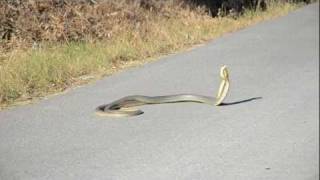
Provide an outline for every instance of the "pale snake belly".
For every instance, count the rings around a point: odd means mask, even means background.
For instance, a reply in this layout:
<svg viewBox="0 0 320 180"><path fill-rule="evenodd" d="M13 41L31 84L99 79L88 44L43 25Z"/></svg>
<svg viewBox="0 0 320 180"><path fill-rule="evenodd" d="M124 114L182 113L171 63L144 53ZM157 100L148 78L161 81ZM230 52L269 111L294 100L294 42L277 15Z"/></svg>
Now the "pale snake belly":
<svg viewBox="0 0 320 180"><path fill-rule="evenodd" d="M140 115L144 112L140 110L132 107L150 104L176 103L181 102L193 102L202 103L219 106L224 100L228 93L230 84L229 79L229 74L228 70L226 66L222 66L220 70L220 76L221 80L218 92L216 97L214 97L192 94L181 94L162 96L143 96L139 95L127 96L108 104L101 105L96 108L96 114L101 116L120 117L124 117Z"/></svg>

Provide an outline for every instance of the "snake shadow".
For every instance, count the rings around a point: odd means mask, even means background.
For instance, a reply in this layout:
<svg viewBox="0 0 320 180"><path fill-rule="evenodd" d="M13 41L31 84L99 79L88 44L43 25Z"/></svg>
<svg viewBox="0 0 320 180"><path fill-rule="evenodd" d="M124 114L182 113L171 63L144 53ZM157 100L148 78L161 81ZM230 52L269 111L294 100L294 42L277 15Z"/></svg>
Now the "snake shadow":
<svg viewBox="0 0 320 180"><path fill-rule="evenodd" d="M256 100L262 99L262 97L254 97L252 98L251 98L243 100L231 102L225 102L220 104L220 106L226 106L239 104L248 102Z"/></svg>

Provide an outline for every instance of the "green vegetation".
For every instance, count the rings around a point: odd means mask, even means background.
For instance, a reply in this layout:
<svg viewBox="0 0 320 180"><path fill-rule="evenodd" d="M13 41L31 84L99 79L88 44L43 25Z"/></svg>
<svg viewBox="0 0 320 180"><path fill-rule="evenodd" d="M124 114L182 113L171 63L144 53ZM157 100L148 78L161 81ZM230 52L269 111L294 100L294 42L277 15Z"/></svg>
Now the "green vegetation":
<svg viewBox="0 0 320 180"><path fill-rule="evenodd" d="M76 41L49 41L39 43L36 48L30 48L28 41L10 41L9 45L16 44L20 46L4 47L0 56L0 107L4 107L17 102L39 97L56 92L60 92L69 87L84 83L102 76L107 75L127 67L139 65L154 59L156 57L170 53L179 51L192 46L220 36L225 33L235 31L261 21L284 15L298 7L298 4L284 3L271 3L266 11L258 11L246 10L242 15L236 18L229 16L211 18L207 14L203 8L173 7L164 11L169 13L160 16L149 10L144 10L141 16L145 19L134 23L129 23L130 19L123 22L118 22L119 26L112 27L118 31L109 30L113 35L108 35L100 40L89 38L84 40Z"/></svg>

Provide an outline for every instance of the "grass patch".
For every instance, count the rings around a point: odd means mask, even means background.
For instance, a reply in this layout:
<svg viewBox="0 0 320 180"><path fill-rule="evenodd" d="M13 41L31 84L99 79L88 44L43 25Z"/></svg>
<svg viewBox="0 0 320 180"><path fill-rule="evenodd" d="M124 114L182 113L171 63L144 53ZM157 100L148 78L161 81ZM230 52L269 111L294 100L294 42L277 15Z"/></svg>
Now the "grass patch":
<svg viewBox="0 0 320 180"><path fill-rule="evenodd" d="M135 25L129 24L122 24L122 30L112 37L104 40L93 42L76 42L60 44L41 44L40 48L32 49L16 50L1 54L0 59L0 107L5 107L16 102L44 96L56 92L60 92L69 87L86 82L117 71L130 66L135 66L150 61L152 57L157 57L161 55L178 51L220 36L225 33L235 31L261 21L284 15L298 7L296 4L282 3L274 3L269 5L268 11L247 11L241 16L235 19L231 17L221 17L213 18L208 16L200 10L196 11L188 9L183 9L175 16L165 17L150 13L146 14L149 20Z"/></svg>

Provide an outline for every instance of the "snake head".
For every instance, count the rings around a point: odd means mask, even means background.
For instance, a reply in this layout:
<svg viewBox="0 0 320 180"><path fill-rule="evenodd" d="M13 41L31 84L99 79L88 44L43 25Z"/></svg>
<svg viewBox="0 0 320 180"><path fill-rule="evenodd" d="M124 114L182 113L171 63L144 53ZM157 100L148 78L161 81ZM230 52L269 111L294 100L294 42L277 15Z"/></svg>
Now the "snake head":
<svg viewBox="0 0 320 180"><path fill-rule="evenodd" d="M216 101L215 105L217 106L221 104L227 95L229 90L229 73L227 67L224 65L223 65L220 70L220 74L221 80L217 96L216 97Z"/></svg>
<svg viewBox="0 0 320 180"><path fill-rule="evenodd" d="M220 76L222 79L227 81L228 79L229 81L229 73L226 65L223 65L220 69Z"/></svg>

